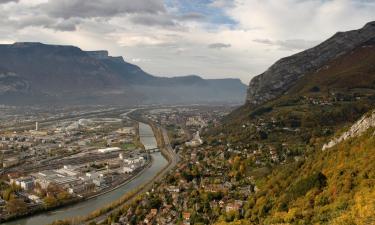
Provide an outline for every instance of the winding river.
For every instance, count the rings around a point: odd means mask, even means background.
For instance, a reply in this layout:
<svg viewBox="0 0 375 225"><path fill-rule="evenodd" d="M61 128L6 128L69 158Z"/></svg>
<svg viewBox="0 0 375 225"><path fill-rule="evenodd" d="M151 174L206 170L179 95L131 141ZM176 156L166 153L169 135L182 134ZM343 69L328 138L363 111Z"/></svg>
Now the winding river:
<svg viewBox="0 0 375 225"><path fill-rule="evenodd" d="M142 174L126 184L113 191L85 201L69 206L61 208L48 212L4 223L6 225L39 225L51 223L56 220L61 220L79 216L84 216L118 199L135 188L149 181L161 170L168 164L166 159L159 153L152 153L153 161L151 167L147 168ZM157 147L157 143L151 127L143 123L139 123L139 132L141 141L146 149L152 149Z"/></svg>

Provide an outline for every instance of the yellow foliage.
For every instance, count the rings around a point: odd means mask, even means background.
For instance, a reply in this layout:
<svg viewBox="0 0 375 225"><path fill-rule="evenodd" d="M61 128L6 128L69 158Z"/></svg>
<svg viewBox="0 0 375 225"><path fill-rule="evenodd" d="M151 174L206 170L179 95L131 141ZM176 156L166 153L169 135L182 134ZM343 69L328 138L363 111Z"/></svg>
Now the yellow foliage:
<svg viewBox="0 0 375 225"><path fill-rule="evenodd" d="M237 220L239 221L229 222L230 223L222 221L215 224L216 225L252 225L254 224L246 220Z"/></svg>
<svg viewBox="0 0 375 225"><path fill-rule="evenodd" d="M278 224L282 223L299 224L370 225L375 224L375 145L374 130L370 130L361 137L354 138L344 142L333 148L326 151L317 151L307 160L302 164L287 165L275 171L268 177L263 179L262 192L257 193L256 202L249 212L251 220L260 224ZM299 184L310 184L308 183L301 183L301 178L308 177L317 172L321 172L326 178L326 184L321 186L316 186L312 185L304 195L295 195L296 190L301 190L292 188ZM271 205L267 202L272 199Z"/></svg>
<svg viewBox="0 0 375 225"><path fill-rule="evenodd" d="M363 225L375 224L375 188L369 189L356 193L354 197L354 205L350 209L350 210L344 213L339 217L333 220L332 225L344 225L348 224Z"/></svg>

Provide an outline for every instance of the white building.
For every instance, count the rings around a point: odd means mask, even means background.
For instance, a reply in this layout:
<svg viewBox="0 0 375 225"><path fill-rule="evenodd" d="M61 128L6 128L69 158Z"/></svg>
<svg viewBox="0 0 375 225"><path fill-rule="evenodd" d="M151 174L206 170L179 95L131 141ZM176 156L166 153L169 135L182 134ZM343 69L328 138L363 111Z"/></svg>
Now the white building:
<svg viewBox="0 0 375 225"><path fill-rule="evenodd" d="M122 168L122 172L128 174L134 172L134 168L133 168L129 166L125 166Z"/></svg>
<svg viewBox="0 0 375 225"><path fill-rule="evenodd" d="M19 161L18 157L10 157L3 160L3 168L8 168L16 165L20 162Z"/></svg>
<svg viewBox="0 0 375 225"><path fill-rule="evenodd" d="M23 189L27 191L31 190L35 187L34 186L35 181L33 177L23 177L19 178L13 180L12 178L11 183L14 183L19 186Z"/></svg>
<svg viewBox="0 0 375 225"><path fill-rule="evenodd" d="M191 147L195 147L199 146L203 144L203 140L200 138L199 131L196 132L198 133L196 133L191 141L185 143L186 146Z"/></svg>
<svg viewBox="0 0 375 225"><path fill-rule="evenodd" d="M108 153L122 150L118 147L109 147L111 148L98 149L98 152L101 153Z"/></svg>

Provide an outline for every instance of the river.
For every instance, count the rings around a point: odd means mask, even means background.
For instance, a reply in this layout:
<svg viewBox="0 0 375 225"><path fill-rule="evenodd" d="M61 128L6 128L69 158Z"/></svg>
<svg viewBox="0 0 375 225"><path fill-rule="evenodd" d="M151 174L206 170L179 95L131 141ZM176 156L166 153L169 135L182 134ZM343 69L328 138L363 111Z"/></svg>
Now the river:
<svg viewBox="0 0 375 225"><path fill-rule="evenodd" d="M147 168L142 174L130 182L113 191L85 201L69 206L61 208L48 212L4 223L6 225L38 225L49 224L56 220L61 220L79 216L84 216L118 199L135 188L149 181L161 170L168 164L166 159L159 153L152 153L153 161L151 167ZM151 127L145 123L140 123L139 128L140 138L142 143L146 149L152 149L157 147L157 143Z"/></svg>

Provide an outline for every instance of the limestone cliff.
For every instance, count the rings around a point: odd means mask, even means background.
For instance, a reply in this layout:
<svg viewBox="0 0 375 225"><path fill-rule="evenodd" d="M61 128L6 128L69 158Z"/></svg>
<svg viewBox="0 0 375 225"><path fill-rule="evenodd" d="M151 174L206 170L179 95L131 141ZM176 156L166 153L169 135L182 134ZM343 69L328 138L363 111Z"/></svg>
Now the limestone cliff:
<svg viewBox="0 0 375 225"><path fill-rule="evenodd" d="M356 137L359 136L365 132L370 128L375 126L375 110L368 114L364 115L361 119L356 122L349 130L345 132L340 136L336 138L335 138L323 146L322 150L325 150L334 146L341 142L350 138Z"/></svg>

